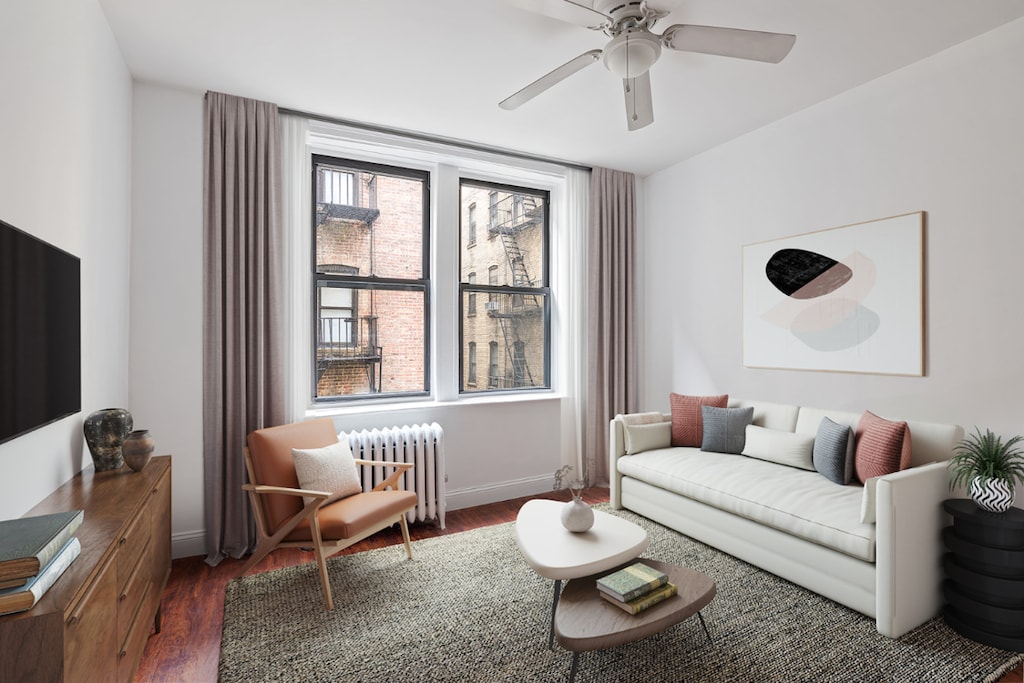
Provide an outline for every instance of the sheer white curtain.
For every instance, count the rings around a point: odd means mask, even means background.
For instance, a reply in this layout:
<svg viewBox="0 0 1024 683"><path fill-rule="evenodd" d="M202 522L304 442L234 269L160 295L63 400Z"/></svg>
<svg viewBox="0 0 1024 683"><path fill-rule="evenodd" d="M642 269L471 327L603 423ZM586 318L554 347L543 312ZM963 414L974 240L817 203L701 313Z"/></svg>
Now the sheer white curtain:
<svg viewBox="0 0 1024 683"><path fill-rule="evenodd" d="M565 174L565 211L562 218L566 229L556 236L565 255L561 261L565 266L561 290L563 294L557 306L562 313L559 326L564 332L563 356L565 360L563 377L566 398L563 404L562 414L563 454L571 454L575 473L586 479L587 469L583 451L586 402L587 350L586 327L587 309L587 242L590 186L590 170L567 168Z"/></svg>
<svg viewBox="0 0 1024 683"><path fill-rule="evenodd" d="M309 277L303 277L303 273L308 274L311 246L310 214L311 208L311 161L308 140L309 125L307 117L288 114L281 114L282 199L284 231L286 236L284 251L288 308L287 316L289 372L286 377L288 421L293 422L304 418L309 399L308 383L312 370L308 353L301 353L296 350L309 348L310 312L310 290Z"/></svg>

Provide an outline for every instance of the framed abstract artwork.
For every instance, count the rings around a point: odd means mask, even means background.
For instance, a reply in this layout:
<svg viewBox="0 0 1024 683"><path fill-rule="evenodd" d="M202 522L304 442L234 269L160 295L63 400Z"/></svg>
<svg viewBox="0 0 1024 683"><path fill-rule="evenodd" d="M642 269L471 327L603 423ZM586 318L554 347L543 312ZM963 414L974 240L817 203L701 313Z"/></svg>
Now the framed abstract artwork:
<svg viewBox="0 0 1024 683"><path fill-rule="evenodd" d="M746 367L796 369L920 376L924 375L924 212L917 212L743 246L743 362Z"/></svg>

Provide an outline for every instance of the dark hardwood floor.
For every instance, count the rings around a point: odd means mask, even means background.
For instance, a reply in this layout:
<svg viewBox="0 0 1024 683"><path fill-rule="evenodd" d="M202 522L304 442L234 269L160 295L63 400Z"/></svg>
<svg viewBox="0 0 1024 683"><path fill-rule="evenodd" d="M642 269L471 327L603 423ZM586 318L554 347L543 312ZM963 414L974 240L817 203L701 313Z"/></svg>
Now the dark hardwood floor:
<svg viewBox="0 0 1024 683"><path fill-rule="evenodd" d="M239 560L224 559L216 568L208 566L201 556L175 559L163 598L163 614L160 634L150 636L135 681L179 683L216 682L223 620L223 602L227 583L236 576L243 563ZM410 524L410 535L414 540L461 532L480 527L513 521L520 507L529 498L520 498L488 505L447 512L446 529L442 530L431 524ZM256 573L313 561L312 552L283 548L272 553L252 571ZM386 530L338 554L348 554L401 543L401 533L395 528ZM583 498L591 503L608 502L608 488L593 488L586 491ZM1024 664L1001 679L999 683L1024 683ZM568 492L553 492L539 497L568 500ZM318 593L310 599L321 600Z"/></svg>
<svg viewBox="0 0 1024 683"><path fill-rule="evenodd" d="M223 618L223 603L227 583L237 575L243 564L241 560L226 559L214 568L206 564L202 556L174 559L169 580L163 596L163 613L160 633L149 638L141 663L134 680L150 682L197 683L217 680L218 665ZM476 528L513 521L519 509L528 498L519 498L483 506L446 512L446 529L442 530L431 523L410 524L410 538L417 540L466 531ZM273 552L252 570L256 573L313 561L313 553L295 549L282 549ZM401 532L396 527L381 532L339 553L348 554L402 543ZM608 488L592 488L584 492L584 499L591 503L608 502ZM570 495L564 490L534 497L568 500ZM310 599L322 600L319 593Z"/></svg>

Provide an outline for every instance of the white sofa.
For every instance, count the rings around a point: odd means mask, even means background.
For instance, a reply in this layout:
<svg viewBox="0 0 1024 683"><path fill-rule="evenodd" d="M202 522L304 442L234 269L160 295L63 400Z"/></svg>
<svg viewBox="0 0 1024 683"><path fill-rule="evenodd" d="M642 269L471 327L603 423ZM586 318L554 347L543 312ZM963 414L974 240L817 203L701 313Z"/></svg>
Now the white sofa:
<svg viewBox="0 0 1024 683"><path fill-rule="evenodd" d="M895 639L938 614L942 604L941 531L948 521L940 503L949 496L947 462L964 433L961 426L908 421L912 447L912 468L873 479L874 487L834 484L819 473L741 455L704 452L698 448L658 447L626 455L625 430L631 418L619 415L610 424L610 497L615 509L626 508L798 584L876 619L877 631ZM855 431L861 414L755 401L731 399L728 407L754 407L753 425L814 437L824 416ZM670 414L653 417L668 422Z"/></svg>

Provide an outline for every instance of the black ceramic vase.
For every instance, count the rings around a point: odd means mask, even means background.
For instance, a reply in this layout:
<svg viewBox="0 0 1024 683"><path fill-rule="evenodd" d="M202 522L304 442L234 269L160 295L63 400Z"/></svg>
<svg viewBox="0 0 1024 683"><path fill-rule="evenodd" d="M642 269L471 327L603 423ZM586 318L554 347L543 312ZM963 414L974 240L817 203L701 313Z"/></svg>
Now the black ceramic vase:
<svg viewBox="0 0 1024 683"><path fill-rule="evenodd" d="M116 470L124 465L122 454L122 444L126 436L133 430L133 418L128 410L119 408L108 408L91 413L83 422L83 431L96 471Z"/></svg>

